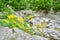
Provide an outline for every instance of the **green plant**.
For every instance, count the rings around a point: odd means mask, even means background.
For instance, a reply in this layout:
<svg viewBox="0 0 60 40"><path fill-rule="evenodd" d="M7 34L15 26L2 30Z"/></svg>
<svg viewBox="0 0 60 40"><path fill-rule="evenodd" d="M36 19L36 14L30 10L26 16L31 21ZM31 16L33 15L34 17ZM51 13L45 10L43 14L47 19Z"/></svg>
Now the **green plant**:
<svg viewBox="0 0 60 40"><path fill-rule="evenodd" d="M4 5L8 5L13 6L11 7L15 10L23 10L28 9L37 10L41 10L39 9L44 10L48 10L52 7L53 1L54 0L3 0L5 1L1 0L2 1L1 4L3 1Z"/></svg>
<svg viewBox="0 0 60 40"><path fill-rule="evenodd" d="M60 0L54 0L54 2L53 7L55 11L60 11Z"/></svg>

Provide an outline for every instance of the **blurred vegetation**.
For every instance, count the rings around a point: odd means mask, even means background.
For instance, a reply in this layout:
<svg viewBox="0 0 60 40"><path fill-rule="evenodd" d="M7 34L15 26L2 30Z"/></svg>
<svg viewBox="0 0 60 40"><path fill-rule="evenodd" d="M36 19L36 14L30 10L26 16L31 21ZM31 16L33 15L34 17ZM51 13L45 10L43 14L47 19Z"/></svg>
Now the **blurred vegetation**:
<svg viewBox="0 0 60 40"><path fill-rule="evenodd" d="M26 9L39 10L41 9L48 10L52 7L53 0L0 0L0 5L3 6L4 9L4 6L8 5L13 6L11 7L15 10L22 10ZM1 7L0 6L0 8L1 8Z"/></svg>
<svg viewBox="0 0 60 40"><path fill-rule="evenodd" d="M55 11L60 11L60 0L54 0L53 4L54 2L53 7Z"/></svg>
<svg viewBox="0 0 60 40"><path fill-rule="evenodd" d="M6 10L5 9L7 5L9 5L15 10L17 11L20 10L30 9L35 10L50 10L51 7L53 7L54 11L60 11L60 6L59 8L60 4L60 0L0 0L0 11ZM2 10L2 8L3 8L3 9Z"/></svg>

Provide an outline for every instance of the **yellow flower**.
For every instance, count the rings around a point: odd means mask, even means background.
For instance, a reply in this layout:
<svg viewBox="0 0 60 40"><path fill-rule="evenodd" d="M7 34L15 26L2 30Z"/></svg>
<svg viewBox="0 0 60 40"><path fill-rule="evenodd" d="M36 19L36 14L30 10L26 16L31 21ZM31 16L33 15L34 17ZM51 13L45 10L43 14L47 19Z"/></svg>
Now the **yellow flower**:
<svg viewBox="0 0 60 40"><path fill-rule="evenodd" d="M30 19L34 17L35 16L29 15L26 17L28 20Z"/></svg>
<svg viewBox="0 0 60 40"><path fill-rule="evenodd" d="M20 23L24 23L24 19L22 17L18 16L18 20Z"/></svg>
<svg viewBox="0 0 60 40"><path fill-rule="evenodd" d="M6 23L10 22L6 19L4 19L4 22Z"/></svg>
<svg viewBox="0 0 60 40"><path fill-rule="evenodd" d="M13 15L9 15L8 18L12 19L10 18L16 18L16 16L12 14Z"/></svg>

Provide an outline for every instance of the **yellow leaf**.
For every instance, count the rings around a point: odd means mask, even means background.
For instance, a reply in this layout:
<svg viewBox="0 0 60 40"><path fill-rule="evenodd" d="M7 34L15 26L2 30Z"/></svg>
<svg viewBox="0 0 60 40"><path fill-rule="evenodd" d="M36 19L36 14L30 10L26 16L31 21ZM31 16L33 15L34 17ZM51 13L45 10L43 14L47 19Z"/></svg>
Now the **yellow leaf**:
<svg viewBox="0 0 60 40"><path fill-rule="evenodd" d="M20 23L24 23L24 19L22 17L18 16L18 20Z"/></svg>
<svg viewBox="0 0 60 40"><path fill-rule="evenodd" d="M35 16L29 15L26 17L28 20L30 19L34 17Z"/></svg>
<svg viewBox="0 0 60 40"><path fill-rule="evenodd" d="M6 16L11 19L17 18L16 17L16 16L12 14L13 15Z"/></svg>
<svg viewBox="0 0 60 40"><path fill-rule="evenodd" d="M24 25L22 24L20 24L19 27L20 29L24 29Z"/></svg>

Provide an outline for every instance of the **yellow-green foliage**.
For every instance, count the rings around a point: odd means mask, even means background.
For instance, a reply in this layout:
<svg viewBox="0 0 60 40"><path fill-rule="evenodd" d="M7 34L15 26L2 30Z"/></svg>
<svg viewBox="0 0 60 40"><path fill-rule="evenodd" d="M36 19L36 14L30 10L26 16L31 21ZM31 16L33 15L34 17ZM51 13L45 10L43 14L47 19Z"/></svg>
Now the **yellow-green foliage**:
<svg viewBox="0 0 60 40"><path fill-rule="evenodd" d="M8 26L10 28L14 28L12 29L18 28L25 31L26 32L31 33L29 34L33 34L33 32L34 32L32 28L27 25L29 23L26 23L22 17L11 14L12 15L8 15L6 19L0 19L0 25L3 26Z"/></svg>

